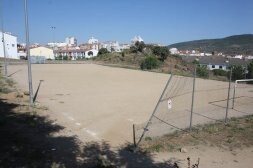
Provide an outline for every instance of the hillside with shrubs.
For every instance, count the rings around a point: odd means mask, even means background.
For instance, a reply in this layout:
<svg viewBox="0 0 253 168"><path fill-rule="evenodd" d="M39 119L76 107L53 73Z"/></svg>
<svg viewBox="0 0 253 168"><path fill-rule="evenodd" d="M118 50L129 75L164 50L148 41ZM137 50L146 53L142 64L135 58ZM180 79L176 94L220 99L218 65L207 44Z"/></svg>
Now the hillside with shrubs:
<svg viewBox="0 0 253 168"><path fill-rule="evenodd" d="M192 74L192 70L193 68L192 64L185 61L179 56L170 54L169 49L166 47L159 46L147 45L143 42L136 42L135 45L131 46L130 49L125 50L120 53L113 52L109 52L104 48L100 49L98 56L94 58L94 61L98 63L107 65L137 69L152 71L159 72L168 73L172 71L173 73L178 74L188 75Z"/></svg>

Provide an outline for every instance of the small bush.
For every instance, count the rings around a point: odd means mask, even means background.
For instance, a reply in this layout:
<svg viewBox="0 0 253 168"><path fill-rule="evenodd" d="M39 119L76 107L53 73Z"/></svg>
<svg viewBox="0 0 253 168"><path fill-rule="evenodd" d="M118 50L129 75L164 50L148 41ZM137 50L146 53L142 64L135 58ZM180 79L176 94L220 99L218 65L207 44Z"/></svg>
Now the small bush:
<svg viewBox="0 0 253 168"><path fill-rule="evenodd" d="M101 48L98 53L98 56L101 55L109 53L109 51L105 48Z"/></svg>
<svg viewBox="0 0 253 168"><path fill-rule="evenodd" d="M232 71L232 79L233 81L241 79L244 79L244 75L242 74L244 74L244 70L242 66L243 65L234 65Z"/></svg>
<svg viewBox="0 0 253 168"><path fill-rule="evenodd" d="M153 56L149 56L147 57L142 61L144 62L141 62L140 68L143 70L147 69L148 70L154 69L159 67L159 62L157 58Z"/></svg>
<svg viewBox="0 0 253 168"><path fill-rule="evenodd" d="M197 71L196 72L198 77L204 78L208 78L209 76L209 72L207 68L208 67L200 66L202 67L197 67Z"/></svg>
<svg viewBox="0 0 253 168"><path fill-rule="evenodd" d="M220 69L214 69L213 72L214 75L217 76L227 76L227 71Z"/></svg>

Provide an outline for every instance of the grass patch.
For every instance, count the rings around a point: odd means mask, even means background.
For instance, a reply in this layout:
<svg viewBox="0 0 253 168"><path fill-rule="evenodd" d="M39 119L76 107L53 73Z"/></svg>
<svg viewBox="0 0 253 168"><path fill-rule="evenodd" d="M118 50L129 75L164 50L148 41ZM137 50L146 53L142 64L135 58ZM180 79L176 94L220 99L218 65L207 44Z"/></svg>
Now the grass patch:
<svg viewBox="0 0 253 168"><path fill-rule="evenodd" d="M193 128L191 133L184 131L176 131L171 134L166 135L161 137L154 138L150 138L142 143L141 148L148 151L157 151L155 152L164 151L177 151L181 148L179 147L188 146L207 145L211 146L224 147L231 150L239 148L248 147L253 146L253 115L249 115L251 116L247 116L239 118L231 118L226 126L224 123L218 122L210 124L200 125Z"/></svg>
<svg viewBox="0 0 253 168"><path fill-rule="evenodd" d="M2 72L0 72L0 93L7 94L13 91L12 90L11 88L13 88L15 84L15 82L11 79L7 78L2 75Z"/></svg>

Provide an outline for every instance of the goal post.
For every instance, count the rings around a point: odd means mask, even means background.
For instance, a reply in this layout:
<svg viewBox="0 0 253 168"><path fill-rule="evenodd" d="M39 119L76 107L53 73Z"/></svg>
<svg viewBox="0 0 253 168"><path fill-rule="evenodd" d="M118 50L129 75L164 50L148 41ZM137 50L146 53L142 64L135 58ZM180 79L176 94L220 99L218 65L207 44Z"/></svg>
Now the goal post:
<svg viewBox="0 0 253 168"><path fill-rule="evenodd" d="M248 82L253 81L253 79L243 79L241 80L236 80L234 85L233 98L232 105L232 109L234 109L234 105L236 90L236 86L237 88L238 83Z"/></svg>

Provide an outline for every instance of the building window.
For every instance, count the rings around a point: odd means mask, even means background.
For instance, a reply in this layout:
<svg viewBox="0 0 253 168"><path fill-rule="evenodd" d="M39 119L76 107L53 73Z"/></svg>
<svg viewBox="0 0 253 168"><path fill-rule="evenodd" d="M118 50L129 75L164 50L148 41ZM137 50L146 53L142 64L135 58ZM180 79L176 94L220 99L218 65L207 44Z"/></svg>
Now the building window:
<svg viewBox="0 0 253 168"><path fill-rule="evenodd" d="M212 68L215 68L215 65L212 65Z"/></svg>
<svg viewBox="0 0 253 168"><path fill-rule="evenodd" d="M222 69L222 66L219 66L219 69Z"/></svg>

